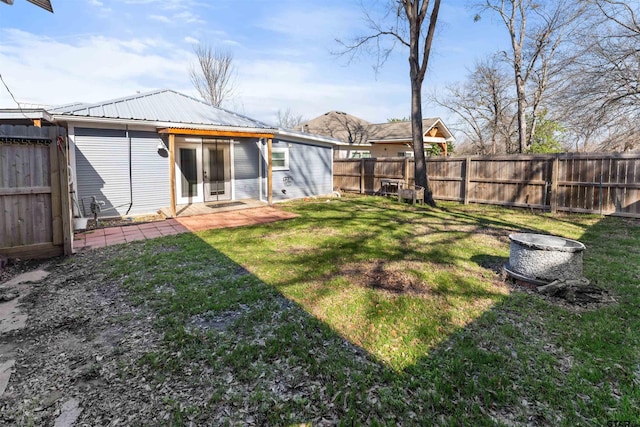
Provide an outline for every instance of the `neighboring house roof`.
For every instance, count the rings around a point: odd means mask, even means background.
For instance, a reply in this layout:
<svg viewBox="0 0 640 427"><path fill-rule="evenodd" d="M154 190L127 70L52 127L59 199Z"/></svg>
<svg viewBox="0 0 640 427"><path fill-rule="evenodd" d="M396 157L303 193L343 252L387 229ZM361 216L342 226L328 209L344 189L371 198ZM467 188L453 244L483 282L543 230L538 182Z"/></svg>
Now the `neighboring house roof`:
<svg viewBox="0 0 640 427"><path fill-rule="evenodd" d="M349 143L366 143L367 139L367 130L371 123L364 120L346 113L337 111L331 111L300 125L303 132L327 136Z"/></svg>
<svg viewBox="0 0 640 427"><path fill-rule="evenodd" d="M348 144L359 143L363 145L369 145L373 143L387 143L410 142L412 138L411 121L373 124L354 116L342 112L332 111L302 124L302 129L306 132L330 136L339 139ZM454 137L444 124L440 118L428 118L423 120L423 130L426 142L435 142L454 141ZM435 135L430 135L431 130Z"/></svg>
<svg viewBox="0 0 640 427"><path fill-rule="evenodd" d="M400 122L393 122L376 124L372 124L369 128L369 141L372 142L397 141L411 140L412 136L411 121L402 121ZM435 125L440 120L436 118L423 119L423 131L425 133Z"/></svg>
<svg viewBox="0 0 640 427"><path fill-rule="evenodd" d="M157 122L169 122L179 124L271 129L272 127L264 123L230 111L214 107L202 101L174 91L164 89L92 104L77 103L53 108L49 111L55 115L98 118L135 120Z"/></svg>

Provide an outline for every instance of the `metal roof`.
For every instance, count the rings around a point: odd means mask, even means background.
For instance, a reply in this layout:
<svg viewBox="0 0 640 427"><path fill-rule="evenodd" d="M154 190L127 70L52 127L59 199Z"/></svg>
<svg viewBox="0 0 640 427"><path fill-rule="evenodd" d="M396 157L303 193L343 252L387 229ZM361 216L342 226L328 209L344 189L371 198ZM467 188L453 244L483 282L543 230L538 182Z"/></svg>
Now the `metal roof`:
<svg viewBox="0 0 640 427"><path fill-rule="evenodd" d="M52 13L53 13L53 10L52 5L50 0L26 0L29 2L46 10Z"/></svg>
<svg viewBox="0 0 640 427"><path fill-rule="evenodd" d="M74 104L53 108L48 111L56 115L112 119L138 120L152 122L167 122L188 125L220 126L269 129L272 127L261 122L230 111L214 107L202 101L172 90L165 89L92 104Z"/></svg>
<svg viewBox="0 0 640 427"><path fill-rule="evenodd" d="M53 13L53 10L52 5L50 0L27 0L27 1L48 11L52 13ZM13 5L14 1L15 0L0 0L1 1L9 5Z"/></svg>

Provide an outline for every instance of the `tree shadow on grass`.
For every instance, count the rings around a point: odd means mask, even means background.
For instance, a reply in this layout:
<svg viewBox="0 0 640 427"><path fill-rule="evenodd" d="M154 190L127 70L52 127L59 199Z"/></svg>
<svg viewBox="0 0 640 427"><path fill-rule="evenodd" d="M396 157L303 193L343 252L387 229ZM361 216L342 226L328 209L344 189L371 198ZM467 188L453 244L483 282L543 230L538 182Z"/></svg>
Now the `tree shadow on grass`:
<svg viewBox="0 0 640 427"><path fill-rule="evenodd" d="M633 355L639 340L631 330L640 330L637 312L607 308L600 313L573 313L525 293L506 294L483 285L477 274L495 275L507 256L499 254L479 253L466 258L452 248L478 230L494 226L496 230L523 229L518 223L488 219L474 224L472 215L454 214L447 221L468 226L464 231L440 241L438 249L390 246L379 235L410 233L410 226L424 216L441 217L427 211L375 212L376 204L364 204L365 212L351 212L348 205L337 205L335 210L319 216L313 206L302 206L308 217L240 230L225 230L173 238L182 251L156 254L151 243L145 244L143 258L153 269L152 279L147 281L147 290L174 277L177 294L164 296L154 307L166 318L158 323L167 329L167 366L206 365L213 390L209 406L198 408L201 420L211 419L211 412L228 412L231 421L282 424L308 422L335 424L446 424L461 425L528 424L601 424L613 419L603 408L612 407L621 414L640 416L635 408L624 411L624 400L612 401L610 389L600 390L603 381L638 398L632 374L621 377L613 365L634 366ZM341 265L406 259L427 263L439 272L421 271L417 276L435 281L426 297L385 294L384 290L361 287L356 292L341 272ZM192 315L233 311L244 306L249 307L224 334L184 331ZM289 251L288 233L312 227L316 234L327 234L301 250ZM604 222L588 229L583 238L594 243L615 229ZM326 233L329 228L344 228L344 221L353 221L348 240ZM613 356L601 340L605 337L628 346ZM588 275L603 266L587 256ZM229 273L242 268L255 272L237 277ZM616 245L608 241L598 251L613 251ZM268 256L274 270L264 267L261 256ZM283 298L293 298L301 304L282 304ZM171 276L178 269L189 273L183 276ZM478 304L459 304L460 299ZM171 356L179 351L182 359Z"/></svg>

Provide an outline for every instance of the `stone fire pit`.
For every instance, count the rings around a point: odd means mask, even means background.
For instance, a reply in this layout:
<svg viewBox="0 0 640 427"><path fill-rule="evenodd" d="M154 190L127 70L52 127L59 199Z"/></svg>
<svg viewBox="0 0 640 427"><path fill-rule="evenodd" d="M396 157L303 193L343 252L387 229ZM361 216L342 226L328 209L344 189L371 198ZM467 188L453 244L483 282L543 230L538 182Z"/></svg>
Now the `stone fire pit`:
<svg viewBox="0 0 640 427"><path fill-rule="evenodd" d="M508 235L511 241L509 263L505 267L506 272L515 278L537 285L544 285L559 280L578 280L583 278L583 254L585 246L577 241L549 235L526 233L518 233Z"/></svg>

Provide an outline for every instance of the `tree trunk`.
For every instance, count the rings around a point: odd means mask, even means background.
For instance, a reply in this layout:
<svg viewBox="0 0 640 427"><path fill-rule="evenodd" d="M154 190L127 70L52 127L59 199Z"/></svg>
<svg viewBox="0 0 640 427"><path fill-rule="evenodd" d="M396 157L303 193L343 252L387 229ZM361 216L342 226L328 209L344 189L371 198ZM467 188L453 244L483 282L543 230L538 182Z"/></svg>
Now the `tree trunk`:
<svg viewBox="0 0 640 427"><path fill-rule="evenodd" d="M519 151L520 155L525 153L530 149L527 142L526 103L525 85L519 70L517 70L516 75L517 108L518 131Z"/></svg>
<svg viewBox="0 0 640 427"><path fill-rule="evenodd" d="M425 192L424 201L430 206L435 207L436 203L434 199L428 178L426 164L426 160L424 151L423 130L421 102L421 84L415 80L413 75L411 76L412 88L412 111L411 115L412 121L412 141L414 156L414 168L415 184L424 188Z"/></svg>
<svg viewBox="0 0 640 427"><path fill-rule="evenodd" d="M414 173L415 185L420 186L424 188L424 201L432 207L436 206L429 183L427 173L424 149L422 113L422 85L424 77L424 72L421 72L420 49L420 34L421 22L418 22L419 3L416 2L410 5L405 4L410 27L409 63L410 67L411 95L412 144L414 156ZM429 48L425 45L425 49Z"/></svg>

